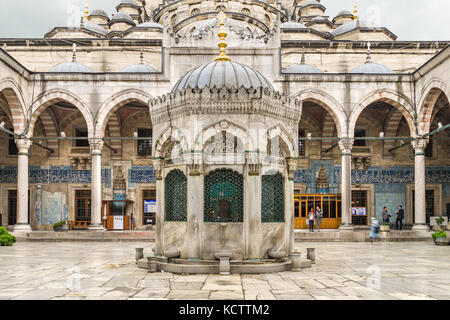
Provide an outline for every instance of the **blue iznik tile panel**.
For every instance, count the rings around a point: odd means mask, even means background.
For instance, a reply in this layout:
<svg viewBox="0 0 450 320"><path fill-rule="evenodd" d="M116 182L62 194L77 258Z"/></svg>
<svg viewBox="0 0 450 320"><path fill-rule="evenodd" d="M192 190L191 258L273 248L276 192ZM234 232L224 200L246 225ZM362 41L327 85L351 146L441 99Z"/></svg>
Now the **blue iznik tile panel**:
<svg viewBox="0 0 450 320"><path fill-rule="evenodd" d="M123 201L126 200L126 193L114 193L113 198L113 200L119 201Z"/></svg>
<svg viewBox="0 0 450 320"><path fill-rule="evenodd" d="M41 169L40 167L29 167L29 183L87 183L85 184L91 183L91 170L75 170L71 167L53 167ZM17 179L17 167L4 167L0 169L0 183L16 183ZM111 169L107 168L102 168L102 183L106 189L111 187Z"/></svg>
<svg viewBox="0 0 450 320"><path fill-rule="evenodd" d="M153 166L147 166L137 167L135 166L128 170L128 178L129 186L134 184L145 183L156 183L156 174Z"/></svg>

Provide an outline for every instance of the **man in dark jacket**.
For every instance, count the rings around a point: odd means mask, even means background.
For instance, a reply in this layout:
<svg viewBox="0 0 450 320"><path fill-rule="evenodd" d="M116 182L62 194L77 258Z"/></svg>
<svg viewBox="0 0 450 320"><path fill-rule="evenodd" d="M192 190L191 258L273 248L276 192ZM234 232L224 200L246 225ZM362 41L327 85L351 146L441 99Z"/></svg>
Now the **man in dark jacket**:
<svg viewBox="0 0 450 320"><path fill-rule="evenodd" d="M402 205L399 205L398 209L399 209L397 213L396 225L396 229L398 230L402 230L402 226L405 213L403 208Z"/></svg>

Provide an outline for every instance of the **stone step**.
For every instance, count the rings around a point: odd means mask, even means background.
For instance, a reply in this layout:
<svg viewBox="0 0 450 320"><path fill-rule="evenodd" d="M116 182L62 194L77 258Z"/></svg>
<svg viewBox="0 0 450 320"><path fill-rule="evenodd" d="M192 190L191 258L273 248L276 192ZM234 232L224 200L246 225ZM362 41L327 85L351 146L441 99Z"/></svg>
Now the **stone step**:
<svg viewBox="0 0 450 320"><path fill-rule="evenodd" d="M155 231L88 231L69 231L65 232L43 231L21 232L14 232L11 234L15 235L18 241L76 241L80 242L85 241L103 241L107 242L122 241L136 241L143 242L141 241L154 242L155 236Z"/></svg>

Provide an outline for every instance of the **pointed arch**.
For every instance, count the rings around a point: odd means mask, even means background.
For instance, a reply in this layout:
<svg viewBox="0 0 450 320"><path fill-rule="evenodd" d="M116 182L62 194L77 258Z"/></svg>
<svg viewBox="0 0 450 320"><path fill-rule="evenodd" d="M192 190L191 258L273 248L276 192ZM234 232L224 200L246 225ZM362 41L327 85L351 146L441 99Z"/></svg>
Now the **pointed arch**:
<svg viewBox="0 0 450 320"><path fill-rule="evenodd" d="M257 146L250 134L247 130L226 120L221 120L203 130L195 139L195 146L199 147L203 147L204 144L219 133L225 131L230 134L238 138L243 144L246 150L256 150Z"/></svg>
<svg viewBox="0 0 450 320"><path fill-rule="evenodd" d="M40 117L42 124L43 125L46 137L57 137L57 127L56 122L52 114L51 113L50 109L46 109L41 113ZM55 151L50 155L54 156L59 155L59 141L55 139L50 139L52 140L47 140L47 146Z"/></svg>
<svg viewBox="0 0 450 320"><path fill-rule="evenodd" d="M183 152L187 152L189 149L187 139L182 130L180 129L169 126L159 135L154 145L154 149L155 159L159 159L163 158L166 148L170 143L175 141L180 143Z"/></svg>
<svg viewBox="0 0 450 320"><path fill-rule="evenodd" d="M419 124L420 134L427 134L430 130L433 112L437 101L440 95L444 93L448 100L449 94L448 89L445 83L438 79L431 79L427 84L422 91L421 97L419 101L419 105L420 109L418 118Z"/></svg>
<svg viewBox="0 0 450 320"><path fill-rule="evenodd" d="M6 113L10 115L14 132L21 134L23 133L26 127L26 120L28 116L26 105L23 96L22 92L19 87L14 80L8 78L0 81L0 92L5 96L7 104L8 104L9 110L5 110Z"/></svg>
<svg viewBox="0 0 450 320"><path fill-rule="evenodd" d="M121 107L129 103L134 102L138 102L148 106L152 96L141 90L133 89L128 89L119 92L110 97L107 101L103 103L98 112L96 118L96 123L95 132L96 136L101 138L104 137L106 127L109 119L113 113Z"/></svg>
<svg viewBox="0 0 450 320"><path fill-rule="evenodd" d="M346 121L347 118L343 110L344 110L342 106L332 97L326 93L319 90L313 89L306 89L294 95L294 99L295 98L299 99L303 103L308 102L312 102L320 106L326 110L330 114L333 119L337 129L338 136L340 137L347 132Z"/></svg>
<svg viewBox="0 0 450 320"><path fill-rule="evenodd" d="M27 134L28 137L32 137L35 124L37 120L43 112L45 110L50 106L58 102L63 101L70 103L80 111L86 123L88 131L88 137L94 137L94 126L93 117L91 112L87 106L80 98L76 96L72 93L66 90L60 89L54 89L49 91L41 93L32 105L31 111L32 110L30 123L29 130Z"/></svg>
<svg viewBox="0 0 450 320"><path fill-rule="evenodd" d="M267 150L268 139L269 140L271 140L277 137L279 137L284 145L287 146L287 151L290 153L285 156L290 157L296 157L298 153L298 147L291 136L288 133L281 124L279 124L267 130L267 134L266 135L267 139L265 141L266 145L264 149L262 150Z"/></svg>
<svg viewBox="0 0 450 320"><path fill-rule="evenodd" d="M349 122L348 133L349 137L354 137L354 133L357 120L358 121L359 117L364 110L373 103L381 101L386 103L397 109L405 118L408 124L410 131L410 133L413 137L415 134L415 127L413 115L414 115L414 109L411 103L408 98L394 91L386 89L381 89L373 92L368 95L361 100L352 111Z"/></svg>

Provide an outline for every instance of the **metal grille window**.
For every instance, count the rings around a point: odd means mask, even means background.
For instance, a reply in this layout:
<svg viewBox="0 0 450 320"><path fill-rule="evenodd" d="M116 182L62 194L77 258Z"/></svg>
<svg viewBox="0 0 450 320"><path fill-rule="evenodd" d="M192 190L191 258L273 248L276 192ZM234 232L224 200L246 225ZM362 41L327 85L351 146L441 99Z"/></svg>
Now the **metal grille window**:
<svg viewBox="0 0 450 320"><path fill-rule="evenodd" d="M76 221L85 221L90 222L91 220L91 191L87 190L77 190L75 193L75 205Z"/></svg>
<svg viewBox="0 0 450 320"><path fill-rule="evenodd" d="M273 173L275 174L262 175L262 197L261 202L262 222L284 222L284 187L283 178L280 173Z"/></svg>
<svg viewBox="0 0 450 320"><path fill-rule="evenodd" d="M8 190L8 225L15 225L17 222L17 191L15 190Z"/></svg>
<svg viewBox="0 0 450 320"><path fill-rule="evenodd" d="M182 171L178 170L172 170L167 176L165 182L165 197L166 217L166 221L176 221L180 222L187 221L187 195L187 181L186 177Z"/></svg>
<svg viewBox="0 0 450 320"><path fill-rule="evenodd" d="M149 137L149 139L147 140L138 140L137 147L138 151L137 149L138 156L150 156L152 153L152 129L138 129L138 137L143 138Z"/></svg>
<svg viewBox="0 0 450 320"><path fill-rule="evenodd" d="M243 222L243 178L241 174L229 169L220 169L210 173L205 177L204 188L204 222Z"/></svg>
<svg viewBox="0 0 450 320"><path fill-rule="evenodd" d="M298 142L299 152L299 156L305 156L305 140L303 140L299 139ZM299 130L299 138L304 138L305 136L305 130Z"/></svg>

